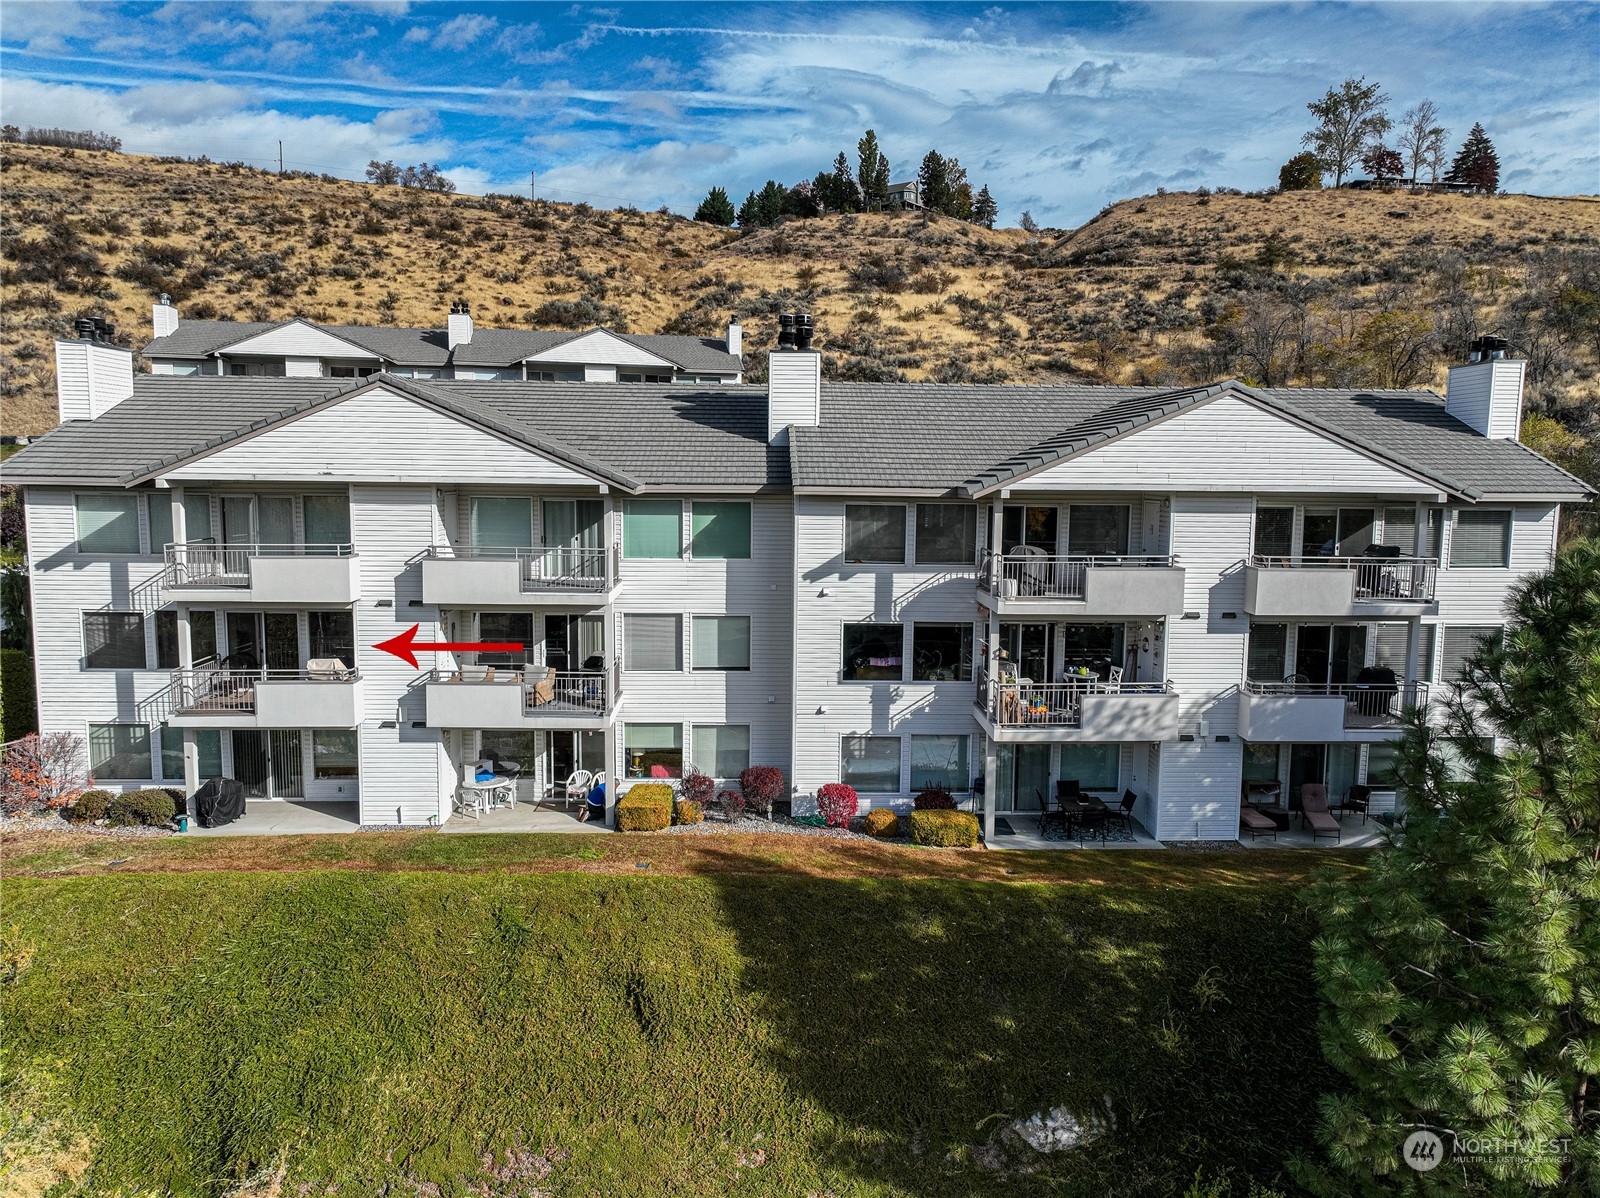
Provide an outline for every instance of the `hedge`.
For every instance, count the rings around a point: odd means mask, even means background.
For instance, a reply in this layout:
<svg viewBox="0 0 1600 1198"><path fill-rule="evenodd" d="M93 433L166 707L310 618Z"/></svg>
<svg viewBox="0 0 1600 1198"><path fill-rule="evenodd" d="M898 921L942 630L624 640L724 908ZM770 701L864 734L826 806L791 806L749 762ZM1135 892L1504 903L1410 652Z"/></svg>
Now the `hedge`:
<svg viewBox="0 0 1600 1198"><path fill-rule="evenodd" d="M785 796L786 790L782 773L777 767L764 766L752 766L741 772L740 786L748 808L762 815L770 815L774 803Z"/></svg>
<svg viewBox="0 0 1600 1198"><path fill-rule="evenodd" d="M886 807L870 809L865 817L865 830L868 835L880 838L895 838L900 834L899 817L895 811Z"/></svg>
<svg viewBox="0 0 1600 1198"><path fill-rule="evenodd" d="M673 806L673 824L678 825L689 825L701 823L704 819L704 810L700 803L690 799L678 799Z"/></svg>
<svg viewBox="0 0 1600 1198"><path fill-rule="evenodd" d="M164 789L147 788L122 794L114 798L109 805L107 816L109 822L114 826L144 825L153 826L165 825L172 820L176 810L176 804L172 794Z"/></svg>
<svg viewBox="0 0 1600 1198"><path fill-rule="evenodd" d="M912 811L909 817L912 843L920 845L943 847L974 847L978 843L979 825L977 816L970 812L943 810Z"/></svg>
<svg viewBox="0 0 1600 1198"><path fill-rule="evenodd" d="M112 792L101 789L90 789L79 796L68 814L69 821L75 823L87 823L106 818L110 805L116 797Z"/></svg>
<svg viewBox="0 0 1600 1198"><path fill-rule="evenodd" d="M0 649L0 741L9 742L20 739L37 730L36 693L33 661L30 652L22 649Z"/></svg>
<svg viewBox="0 0 1600 1198"><path fill-rule="evenodd" d="M673 817L674 796L672 784L661 782L647 782L634 785L615 804L617 831L655 831L670 827Z"/></svg>

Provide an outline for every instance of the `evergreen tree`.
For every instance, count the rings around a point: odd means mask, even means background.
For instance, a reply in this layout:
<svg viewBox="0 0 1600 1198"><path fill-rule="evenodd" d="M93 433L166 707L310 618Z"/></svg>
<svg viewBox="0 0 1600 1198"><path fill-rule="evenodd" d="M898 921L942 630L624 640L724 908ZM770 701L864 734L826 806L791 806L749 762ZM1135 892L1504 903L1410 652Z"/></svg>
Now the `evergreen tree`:
<svg viewBox="0 0 1600 1198"><path fill-rule="evenodd" d="M760 204L756 191L751 191L740 206L737 215L737 223L741 229L750 229L762 226Z"/></svg>
<svg viewBox="0 0 1600 1198"><path fill-rule="evenodd" d="M694 220L726 227L734 225L736 212L726 191L721 187L712 187L705 198L700 203L694 215Z"/></svg>
<svg viewBox="0 0 1600 1198"><path fill-rule="evenodd" d="M998 216L998 207L985 184L980 189L973 201L971 218L973 222L992 229Z"/></svg>
<svg viewBox="0 0 1600 1198"><path fill-rule="evenodd" d="M832 172L835 180L836 195L839 201L838 210L844 212L858 212L862 210L861 193L845 154L842 150L836 158Z"/></svg>
<svg viewBox="0 0 1600 1198"><path fill-rule="evenodd" d="M1320 189L1322 185L1323 164L1313 152L1305 151L1294 156L1280 168L1279 185L1280 191L1290 191Z"/></svg>
<svg viewBox="0 0 1600 1198"><path fill-rule="evenodd" d="M1323 1012L1318 1025L1324 1053L1354 1084L1323 1099L1320 1132L1329 1163L1296 1162L1301 1182L1317 1194L1523 1196L1555 1186L1564 1194L1595 1193L1600 1174L1600 542L1589 539L1562 553L1549 573L1522 582L1508 599L1505 634L1478 643L1435 721L1410 711L1394 766L1405 814L1362 876L1325 876L1310 893L1323 925L1313 950ZM1430 1128L1444 1144L1445 1166L1422 1173L1404 1163L1407 1137ZM1484 1159L1464 1159L1463 1136L1494 1143Z"/></svg>
<svg viewBox="0 0 1600 1198"><path fill-rule="evenodd" d="M1481 123L1475 123L1453 161L1446 179L1452 182L1469 184L1486 193L1493 194L1498 190L1499 166L1497 154Z"/></svg>
<svg viewBox="0 0 1600 1198"><path fill-rule="evenodd" d="M880 211L887 205L887 163L882 154L874 130L868 129L858 143L858 169L856 178L863 194L863 206L866 211ZM882 191L879 190L880 173L882 177Z"/></svg>
<svg viewBox="0 0 1600 1198"><path fill-rule="evenodd" d="M1318 122L1317 127L1303 135L1302 144L1314 152L1327 170L1335 174L1335 187L1342 185L1343 178L1356 165L1369 142L1383 138L1392 124L1384 109L1389 97L1381 92L1381 84L1368 84L1362 79L1347 79L1336 89L1330 88L1322 99L1308 103L1307 107Z"/></svg>
<svg viewBox="0 0 1600 1198"><path fill-rule="evenodd" d="M949 190L946 161L936 150L929 150L923 159L918 174L920 200L927 210L944 213L949 201Z"/></svg>
<svg viewBox="0 0 1600 1198"><path fill-rule="evenodd" d="M873 179L873 194L880 209L887 209L889 202L889 190L891 183L891 169L889 160L880 153Z"/></svg>
<svg viewBox="0 0 1600 1198"><path fill-rule="evenodd" d="M965 169L956 158L952 157L945 161L947 197L943 210L944 214L962 220L970 219L973 201L973 195Z"/></svg>

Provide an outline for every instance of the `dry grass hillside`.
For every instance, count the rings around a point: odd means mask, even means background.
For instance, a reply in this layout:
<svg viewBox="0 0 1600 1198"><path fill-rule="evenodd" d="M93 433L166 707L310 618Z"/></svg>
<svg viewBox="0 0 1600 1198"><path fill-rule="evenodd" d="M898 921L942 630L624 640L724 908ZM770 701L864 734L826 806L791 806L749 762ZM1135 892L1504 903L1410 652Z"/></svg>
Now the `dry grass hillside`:
<svg viewBox="0 0 1600 1198"><path fill-rule="evenodd" d="M1181 383L1230 375L1276 384L1431 385L1470 335L1494 329L1527 347L1536 401L1571 415L1597 393L1600 304L1600 200L1327 192L1264 196L1176 193L1120 202L1078 230L1030 235L912 214L825 217L744 235L661 213L430 193L305 176L280 177L248 167L7 144L3 162L0 430L35 433L54 423L52 341L85 312L111 319L126 345L148 340L150 299L166 290L190 318L442 325L451 298L468 297L480 326L575 327L605 324L642 332L720 333L730 312L743 315L755 378L778 311L797 306L814 312L832 378L1036 382L1070 378Z"/></svg>

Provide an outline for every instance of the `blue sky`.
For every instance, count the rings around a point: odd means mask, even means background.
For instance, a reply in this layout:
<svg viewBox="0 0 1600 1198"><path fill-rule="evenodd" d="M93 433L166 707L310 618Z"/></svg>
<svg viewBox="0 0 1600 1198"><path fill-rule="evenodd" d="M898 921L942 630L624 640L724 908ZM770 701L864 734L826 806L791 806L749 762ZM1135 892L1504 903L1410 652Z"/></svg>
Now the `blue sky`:
<svg viewBox="0 0 1600 1198"><path fill-rule="evenodd" d="M358 178L370 158L437 162L466 192L526 190L530 169L551 198L691 210L710 185L723 184L737 199L770 176L792 183L824 167L872 126L902 179L930 147L960 158L974 181L990 185L1007 225L1026 209L1045 224L1078 225L1111 200L1164 187L1268 186L1308 125L1304 103L1350 74L1382 81L1396 115L1425 96L1439 105L1455 146L1477 119L1497 142L1507 188L1544 194L1600 192L1600 7L1592 4L796 4L293 3L0 1L0 114L7 123L101 129L122 137L126 150L274 163L280 137L288 165Z"/></svg>

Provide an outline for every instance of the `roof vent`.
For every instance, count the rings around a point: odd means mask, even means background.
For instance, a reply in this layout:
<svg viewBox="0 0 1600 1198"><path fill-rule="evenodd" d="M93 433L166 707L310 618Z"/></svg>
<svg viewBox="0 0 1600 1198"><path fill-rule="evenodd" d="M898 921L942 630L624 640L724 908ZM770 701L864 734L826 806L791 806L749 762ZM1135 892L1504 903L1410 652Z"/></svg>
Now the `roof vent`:
<svg viewBox="0 0 1600 1198"><path fill-rule="evenodd" d="M814 331L814 324L812 316L807 313L796 313L794 319L794 345L797 350L810 350Z"/></svg>
<svg viewBox="0 0 1600 1198"><path fill-rule="evenodd" d="M795 345L795 313L784 312L779 314L779 329L777 344L779 350L792 350Z"/></svg>
<svg viewBox="0 0 1600 1198"><path fill-rule="evenodd" d="M115 327L100 317L78 317L73 323L78 340L108 344L112 342L115 334Z"/></svg>
<svg viewBox="0 0 1600 1198"><path fill-rule="evenodd" d="M1506 339L1490 335L1472 340L1468 346L1468 364L1489 360L1505 360L1510 344Z"/></svg>

